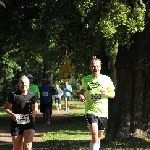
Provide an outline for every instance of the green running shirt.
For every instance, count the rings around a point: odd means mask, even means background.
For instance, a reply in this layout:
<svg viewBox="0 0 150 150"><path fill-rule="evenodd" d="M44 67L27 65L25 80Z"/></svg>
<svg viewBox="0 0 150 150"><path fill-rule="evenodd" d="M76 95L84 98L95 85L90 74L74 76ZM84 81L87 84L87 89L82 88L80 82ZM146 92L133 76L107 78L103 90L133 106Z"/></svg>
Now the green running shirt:
<svg viewBox="0 0 150 150"><path fill-rule="evenodd" d="M36 94L38 99L40 98L40 94L39 89L37 85L32 84L32 85L29 86L29 91L35 93Z"/></svg>
<svg viewBox="0 0 150 150"><path fill-rule="evenodd" d="M89 113L99 117L107 117L108 119L108 97L103 95L102 96L100 91L102 87L105 89L107 89L108 92L110 92L114 91L115 88L113 83L109 77L105 75L99 74L101 75L97 78L93 78L92 75L89 75L83 78L82 80L82 84L81 89L82 89L86 91L85 98L86 99L85 106L85 114Z"/></svg>

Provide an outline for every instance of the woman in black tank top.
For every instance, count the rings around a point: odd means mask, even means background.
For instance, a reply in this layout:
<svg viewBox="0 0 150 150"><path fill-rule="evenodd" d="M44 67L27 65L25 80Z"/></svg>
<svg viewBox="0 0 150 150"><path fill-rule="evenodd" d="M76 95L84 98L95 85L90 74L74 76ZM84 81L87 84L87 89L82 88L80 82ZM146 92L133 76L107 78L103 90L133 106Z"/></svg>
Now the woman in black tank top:
<svg viewBox="0 0 150 150"><path fill-rule="evenodd" d="M29 85L29 80L24 74L19 80L19 84L20 90L13 92L10 93L8 97L8 100L4 106L6 113L12 117L11 124L11 133L13 146L14 150L22 150L22 148L31 150L32 148L32 144L35 131L33 119L36 115L37 111L38 111L37 98L34 93L28 91ZM24 144L23 142L24 140Z"/></svg>

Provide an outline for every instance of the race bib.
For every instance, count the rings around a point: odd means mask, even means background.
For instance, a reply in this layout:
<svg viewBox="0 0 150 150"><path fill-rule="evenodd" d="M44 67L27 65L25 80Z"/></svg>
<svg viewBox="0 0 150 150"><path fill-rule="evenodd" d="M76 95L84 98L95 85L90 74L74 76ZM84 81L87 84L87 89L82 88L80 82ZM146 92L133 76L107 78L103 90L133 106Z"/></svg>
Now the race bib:
<svg viewBox="0 0 150 150"><path fill-rule="evenodd" d="M43 97L44 96L48 96L48 92L42 92Z"/></svg>
<svg viewBox="0 0 150 150"><path fill-rule="evenodd" d="M90 96L91 101L100 101L101 99L101 93L92 93Z"/></svg>
<svg viewBox="0 0 150 150"><path fill-rule="evenodd" d="M19 114L17 117L17 124L26 124L30 122L29 115L30 114L22 115L24 114Z"/></svg>
<svg viewBox="0 0 150 150"><path fill-rule="evenodd" d="M60 98L60 95L56 95L56 98Z"/></svg>

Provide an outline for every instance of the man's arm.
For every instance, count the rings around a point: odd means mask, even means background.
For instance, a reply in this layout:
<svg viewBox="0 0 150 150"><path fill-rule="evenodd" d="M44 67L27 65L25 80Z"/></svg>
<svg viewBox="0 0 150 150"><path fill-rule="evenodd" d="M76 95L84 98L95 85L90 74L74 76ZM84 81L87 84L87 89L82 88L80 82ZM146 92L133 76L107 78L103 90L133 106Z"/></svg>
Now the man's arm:
<svg viewBox="0 0 150 150"><path fill-rule="evenodd" d="M81 89L79 93L79 99L81 102L85 102L85 95L86 91L82 89Z"/></svg>
<svg viewBox="0 0 150 150"><path fill-rule="evenodd" d="M112 92L108 92L108 97L110 98L114 98L115 96L115 92L114 91Z"/></svg>
<svg viewBox="0 0 150 150"><path fill-rule="evenodd" d="M64 92L65 91L61 90L61 96L63 96Z"/></svg>
<svg viewBox="0 0 150 150"><path fill-rule="evenodd" d="M70 85L69 91L72 92L72 86Z"/></svg>
<svg viewBox="0 0 150 150"><path fill-rule="evenodd" d="M52 92L52 95L55 95L55 91L54 87L50 87Z"/></svg>
<svg viewBox="0 0 150 150"><path fill-rule="evenodd" d="M37 102L34 104L32 104L32 116L35 117L38 111L38 103Z"/></svg>
<svg viewBox="0 0 150 150"><path fill-rule="evenodd" d="M114 90L112 91L108 91L106 88L105 90L102 86L101 90L101 94L109 97L110 98L114 98L115 96L115 91Z"/></svg>
<svg viewBox="0 0 150 150"><path fill-rule="evenodd" d="M40 99L40 93L38 85L37 88L37 98Z"/></svg>

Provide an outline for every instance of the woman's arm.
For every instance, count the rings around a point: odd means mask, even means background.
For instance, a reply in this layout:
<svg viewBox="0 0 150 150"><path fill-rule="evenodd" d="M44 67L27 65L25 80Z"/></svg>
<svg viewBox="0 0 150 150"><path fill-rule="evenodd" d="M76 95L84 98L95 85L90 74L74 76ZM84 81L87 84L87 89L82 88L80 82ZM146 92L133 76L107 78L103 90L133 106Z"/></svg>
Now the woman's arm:
<svg viewBox="0 0 150 150"><path fill-rule="evenodd" d="M17 115L19 114L14 114L11 110L13 104L11 104L11 103L7 101L4 105L4 109L7 114L12 117L13 117L13 120L16 121L17 121Z"/></svg>
<svg viewBox="0 0 150 150"><path fill-rule="evenodd" d="M7 114L13 117L14 117L14 113L10 110L12 108L12 104L7 101L4 105L4 109Z"/></svg>
<svg viewBox="0 0 150 150"><path fill-rule="evenodd" d="M34 104L32 104L32 111L31 115L34 117L35 117L38 111L38 103L37 102Z"/></svg>

